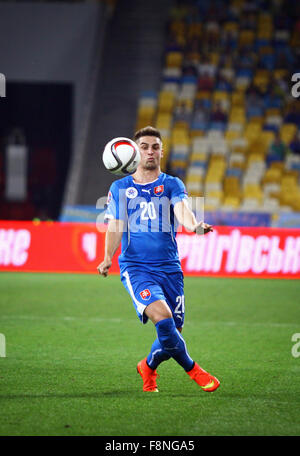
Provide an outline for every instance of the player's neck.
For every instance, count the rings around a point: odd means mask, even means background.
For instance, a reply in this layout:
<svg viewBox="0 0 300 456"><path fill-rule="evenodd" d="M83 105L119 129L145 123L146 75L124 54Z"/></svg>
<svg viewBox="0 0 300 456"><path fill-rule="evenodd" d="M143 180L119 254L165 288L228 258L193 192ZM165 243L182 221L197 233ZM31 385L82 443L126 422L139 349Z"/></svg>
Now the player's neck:
<svg viewBox="0 0 300 456"><path fill-rule="evenodd" d="M132 176L135 182L138 183L144 184L145 183L150 183L158 179L158 178L161 173L161 169L159 168L154 170L150 170L138 169Z"/></svg>

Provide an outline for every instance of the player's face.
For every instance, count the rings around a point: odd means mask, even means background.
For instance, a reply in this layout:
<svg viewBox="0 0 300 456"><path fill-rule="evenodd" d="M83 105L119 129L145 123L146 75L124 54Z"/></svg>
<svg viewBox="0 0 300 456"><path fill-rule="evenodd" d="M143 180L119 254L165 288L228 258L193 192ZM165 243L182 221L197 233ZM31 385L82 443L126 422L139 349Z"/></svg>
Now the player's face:
<svg viewBox="0 0 300 456"><path fill-rule="evenodd" d="M159 168L162 155L162 144L160 139L154 136L143 136L138 140L138 144L141 155L141 161L139 166L146 170L154 170Z"/></svg>

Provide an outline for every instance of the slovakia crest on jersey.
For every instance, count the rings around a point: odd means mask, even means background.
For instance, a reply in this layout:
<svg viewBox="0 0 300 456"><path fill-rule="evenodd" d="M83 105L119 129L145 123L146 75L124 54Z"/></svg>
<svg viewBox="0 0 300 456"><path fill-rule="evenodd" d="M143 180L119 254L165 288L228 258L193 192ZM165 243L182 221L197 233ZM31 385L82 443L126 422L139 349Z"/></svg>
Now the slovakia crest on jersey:
<svg viewBox="0 0 300 456"><path fill-rule="evenodd" d="M140 295L143 300L147 300L150 299L151 295L151 293L149 289L144 289L144 290L140 292Z"/></svg>
<svg viewBox="0 0 300 456"><path fill-rule="evenodd" d="M157 196L163 195L162 194L164 191L164 185L160 185L155 187L154 188L154 194Z"/></svg>

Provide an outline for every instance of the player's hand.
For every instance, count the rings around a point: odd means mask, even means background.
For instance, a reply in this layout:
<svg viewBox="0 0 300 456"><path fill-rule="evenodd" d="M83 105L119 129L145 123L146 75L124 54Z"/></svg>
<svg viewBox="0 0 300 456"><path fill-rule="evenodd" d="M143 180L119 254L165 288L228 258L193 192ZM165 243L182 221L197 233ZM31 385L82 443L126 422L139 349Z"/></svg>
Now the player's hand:
<svg viewBox="0 0 300 456"><path fill-rule="evenodd" d="M110 260L104 259L99 265L97 268L98 271L100 275L104 276L102 277L107 277L108 273L109 270L112 264L112 261Z"/></svg>
<svg viewBox="0 0 300 456"><path fill-rule="evenodd" d="M201 222L196 226L195 231L195 233L198 234L206 234L213 231L213 229L212 225L206 224L208 223Z"/></svg>

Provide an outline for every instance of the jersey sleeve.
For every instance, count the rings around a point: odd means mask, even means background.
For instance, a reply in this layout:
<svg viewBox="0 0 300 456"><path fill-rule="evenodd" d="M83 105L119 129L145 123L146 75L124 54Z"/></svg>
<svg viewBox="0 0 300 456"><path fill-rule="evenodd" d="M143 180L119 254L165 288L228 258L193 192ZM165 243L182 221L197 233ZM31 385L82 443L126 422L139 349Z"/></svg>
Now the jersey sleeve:
<svg viewBox="0 0 300 456"><path fill-rule="evenodd" d="M107 206L104 218L106 222L111 219L122 220L126 220L126 204L125 189L120 188L114 181L109 190L107 200Z"/></svg>
<svg viewBox="0 0 300 456"><path fill-rule="evenodd" d="M176 203L181 201L187 198L188 196L184 183L178 178L176 177L172 183L170 197L171 204L174 206Z"/></svg>

